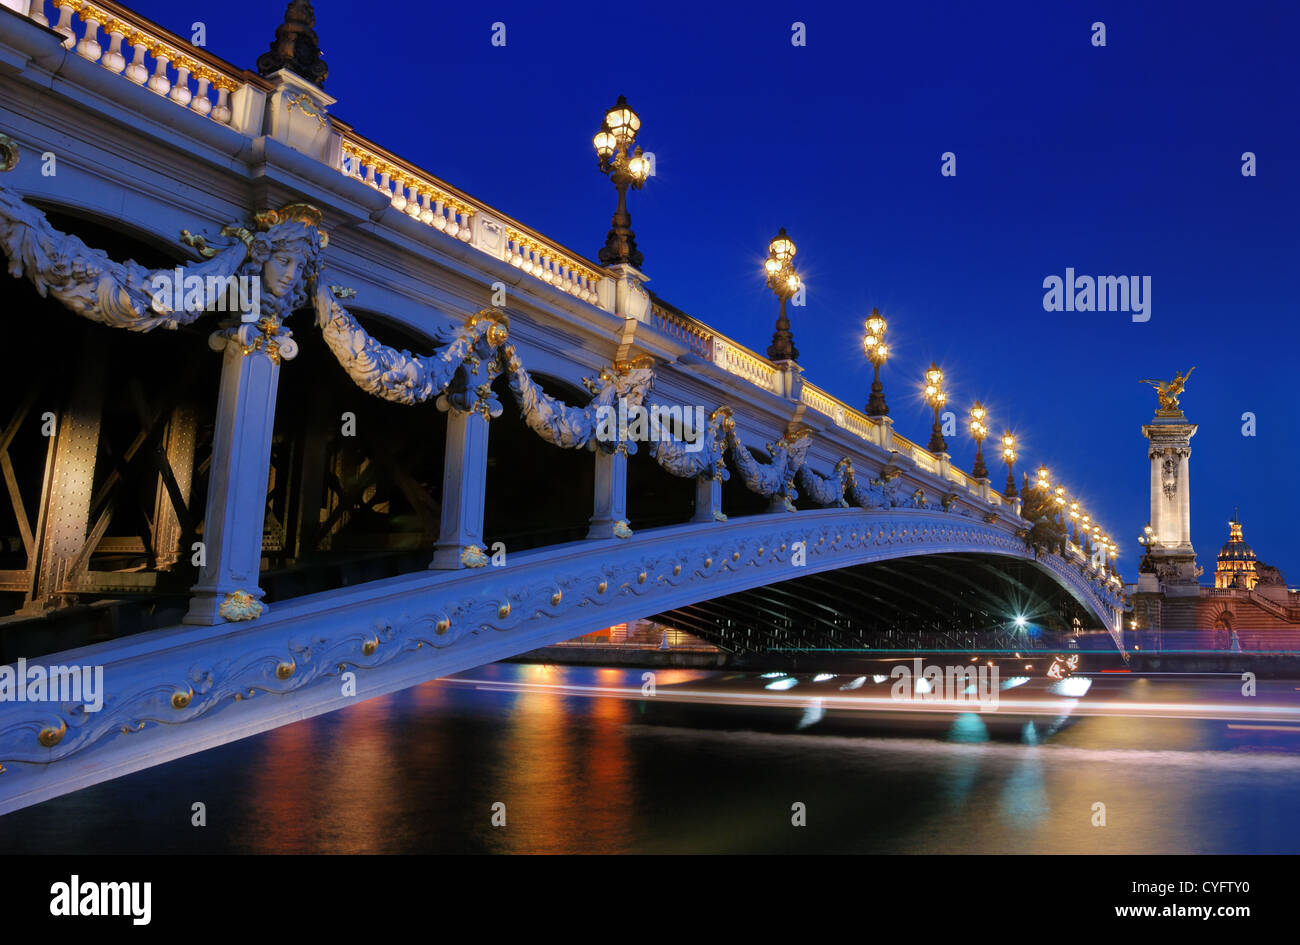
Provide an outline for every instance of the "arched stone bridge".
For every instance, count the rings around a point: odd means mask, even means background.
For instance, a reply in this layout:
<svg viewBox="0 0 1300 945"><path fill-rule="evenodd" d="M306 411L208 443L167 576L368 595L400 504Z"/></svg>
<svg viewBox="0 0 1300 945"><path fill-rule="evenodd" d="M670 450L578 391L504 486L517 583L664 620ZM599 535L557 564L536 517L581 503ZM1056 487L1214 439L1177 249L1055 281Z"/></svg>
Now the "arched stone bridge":
<svg viewBox="0 0 1300 945"><path fill-rule="evenodd" d="M865 569L926 559L937 564L909 575L972 613L1009 617L957 564L1040 575L1087 624L1118 636L1122 584L1104 550L1069 543L1045 491L1010 497L806 381L797 363L767 360L650 294L645 274L626 266L601 267L373 143L331 113L332 99L291 72L254 76L132 14L24 3L0 11L0 246L13 279L0 286L13 369L0 379L0 465L13 517L0 520L0 645L4 663L103 667L103 707L93 712L75 700L0 701L0 813L321 712L636 618L672 612L707 637L711 601L729 600L786 626L806 620L834 635L839 624L780 603L783 584L822 609L850 611L861 632L908 615ZM665 407L669 418L649 441L607 419L620 408ZM797 582L833 573L862 577L808 591ZM356 695L343 695L342 674L355 674Z"/></svg>

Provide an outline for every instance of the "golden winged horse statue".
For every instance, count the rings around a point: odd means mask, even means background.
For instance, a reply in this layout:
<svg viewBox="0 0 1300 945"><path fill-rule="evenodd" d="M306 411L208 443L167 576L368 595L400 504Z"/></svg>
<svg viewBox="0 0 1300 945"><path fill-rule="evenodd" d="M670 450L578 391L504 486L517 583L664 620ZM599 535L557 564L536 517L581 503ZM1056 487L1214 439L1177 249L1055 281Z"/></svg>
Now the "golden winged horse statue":
<svg viewBox="0 0 1300 945"><path fill-rule="evenodd" d="M1165 381L1154 379L1144 379L1139 382L1153 386L1156 390L1160 409L1164 411L1177 411L1179 407L1179 396L1183 393L1186 381L1195 369L1194 365L1184 374L1180 372L1171 380Z"/></svg>

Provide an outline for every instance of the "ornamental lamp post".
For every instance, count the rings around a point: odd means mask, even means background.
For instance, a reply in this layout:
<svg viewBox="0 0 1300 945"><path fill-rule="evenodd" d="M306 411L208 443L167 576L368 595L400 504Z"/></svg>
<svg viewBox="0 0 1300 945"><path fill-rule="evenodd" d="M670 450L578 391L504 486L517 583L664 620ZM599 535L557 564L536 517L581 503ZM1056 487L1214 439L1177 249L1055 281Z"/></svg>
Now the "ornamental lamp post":
<svg viewBox="0 0 1300 945"><path fill-rule="evenodd" d="M786 302L800 290L802 283L792 266L792 261L796 253L796 246L786 233L785 228L781 227L777 235L769 242L769 255L764 264L768 286L779 299L779 313L771 343L767 350L767 357L773 361L796 361L798 357L786 311Z"/></svg>
<svg viewBox="0 0 1300 945"><path fill-rule="evenodd" d="M925 400L932 407L934 418L931 437L927 448L931 452L937 454L946 452L947 445L942 435L942 431L939 419L939 411L946 403L946 393L943 389L944 374L933 360L931 367L925 374L926 385L924 389Z"/></svg>
<svg viewBox="0 0 1300 945"><path fill-rule="evenodd" d="M617 190L617 204L605 245L598 254L599 261L606 267L624 264L638 269L643 263L643 254L637 249L626 202L627 188L641 189L651 172L650 160L644 157L640 145L631 151L641 124L640 118L627 104L625 97L620 95L615 105L607 110L601 130L592 139L597 154L600 170L610 178Z"/></svg>
<svg viewBox="0 0 1300 945"><path fill-rule="evenodd" d="M1014 465L1017 459L1016 448L1016 439L1010 431L1004 431L1002 438L1004 462L1008 469L1006 487L1003 495L1008 499L1013 499L1017 497L1018 493L1014 478Z"/></svg>
<svg viewBox="0 0 1300 945"><path fill-rule="evenodd" d="M870 397L866 407L866 412L869 417L882 417L888 415L889 410L884 397L882 384L880 380L880 368L888 359L889 349L884 339L888 324L875 307L864 324L865 330L863 342L864 352L873 366L873 378Z"/></svg>
<svg viewBox="0 0 1300 945"><path fill-rule="evenodd" d="M1069 513L1071 520L1072 541L1075 545L1079 545L1079 533L1078 529L1080 514L1079 502L1075 501L1070 503L1069 508Z"/></svg>
<svg viewBox="0 0 1300 945"><path fill-rule="evenodd" d="M978 479L987 479L989 474L987 470L982 452L982 442L987 436L989 431L985 422L988 413L981 403L977 400L970 410L970 429L977 446L973 475Z"/></svg>
<svg viewBox="0 0 1300 945"><path fill-rule="evenodd" d="M1036 473L1037 479L1036 488L1040 490L1046 490L1050 488L1049 471L1045 465L1041 464Z"/></svg>

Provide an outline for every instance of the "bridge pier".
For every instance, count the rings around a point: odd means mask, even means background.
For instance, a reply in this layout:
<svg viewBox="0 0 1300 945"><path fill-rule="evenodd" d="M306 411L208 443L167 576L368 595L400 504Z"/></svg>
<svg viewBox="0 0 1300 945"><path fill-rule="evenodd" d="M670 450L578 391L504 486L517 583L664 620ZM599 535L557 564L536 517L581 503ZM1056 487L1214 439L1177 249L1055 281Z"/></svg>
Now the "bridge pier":
<svg viewBox="0 0 1300 945"><path fill-rule="evenodd" d="M203 539L204 560L187 615L182 619L185 624L212 625L257 617L263 609L259 577L276 400L280 367L279 354L273 356L258 348L246 351L238 339L224 339L220 333L213 336L212 344L221 346L223 361L209 481Z"/></svg>
<svg viewBox="0 0 1300 945"><path fill-rule="evenodd" d="M625 447L621 444L613 453L607 453L597 448L595 455L595 475L594 508L587 539L601 539L617 537L628 537L626 504L627 482L627 456Z"/></svg>
<svg viewBox="0 0 1300 945"><path fill-rule="evenodd" d="M481 562L488 451L489 419L482 410L461 411L452 407L448 411L440 528L430 569L452 570L479 565L472 562Z"/></svg>

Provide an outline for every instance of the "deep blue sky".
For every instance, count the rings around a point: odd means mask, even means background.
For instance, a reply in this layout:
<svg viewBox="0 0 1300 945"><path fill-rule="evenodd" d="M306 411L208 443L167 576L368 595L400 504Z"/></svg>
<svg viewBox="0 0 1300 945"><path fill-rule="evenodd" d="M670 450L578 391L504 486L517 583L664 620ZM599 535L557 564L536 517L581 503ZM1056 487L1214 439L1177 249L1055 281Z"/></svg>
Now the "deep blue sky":
<svg viewBox="0 0 1300 945"><path fill-rule="evenodd" d="M948 374L951 404L962 411L977 397L1021 436L1024 469L1045 462L1121 543L1126 578L1135 578L1139 533L1148 516L1148 466L1140 426L1153 416L1155 392L1137 382L1197 366L1181 403L1199 429L1192 456L1192 535L1208 577L1235 504L1256 552L1300 584L1293 472L1300 459L1292 391L1300 252L1300 81L1297 77L1300 5L1289 2L1179 3L1093 2L825 4L752 2L741 12L710 4L432 4L425 0L390 0L378 5L321 1L314 5L336 113L370 138L593 259L604 241L615 193L596 168L590 143L605 109L623 92L644 119L640 142L657 156L657 175L629 204L652 289L673 303L761 352L770 340L776 305L760 273L767 242L783 224L798 245L797 264L809 288L806 308L791 310L801 363L812 382L861 407L872 375L860 351L861 321L875 305L889 318L893 356L883 374L897 430L924 444L929 420L917 392L920 373L936 358ZM1046 313L1041 281L1071 266L1081 273L1147 275L1153 278L1152 319L1139 325L1122 313ZM285 5L277 0L231 0L204 8L210 50L250 69L268 45ZM186 36L198 8L163 0L130 0L131 7ZM964 436L950 443L954 460L969 469L974 445ZM956 152L958 177L940 177L940 154ZM491 22L507 23L507 47L490 46ZM789 43L794 20L807 23L807 48ZM1106 23L1107 47L1092 47L1090 23ZM1258 177L1242 177L1240 155L1257 154ZM1245 410L1257 414L1258 436L1240 435Z"/></svg>

